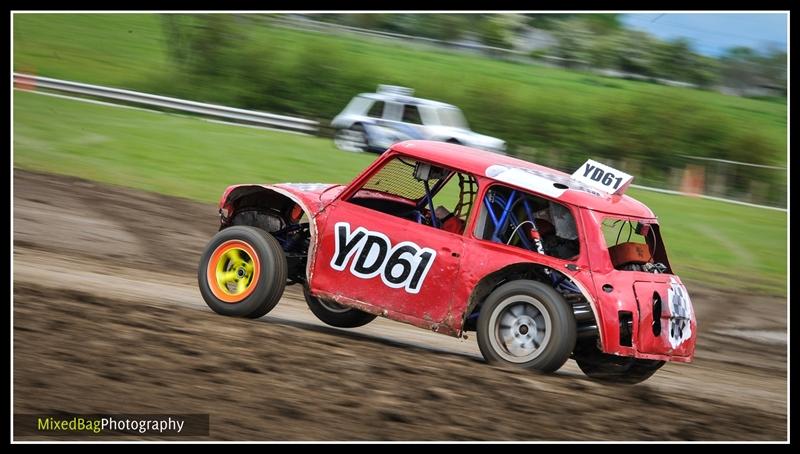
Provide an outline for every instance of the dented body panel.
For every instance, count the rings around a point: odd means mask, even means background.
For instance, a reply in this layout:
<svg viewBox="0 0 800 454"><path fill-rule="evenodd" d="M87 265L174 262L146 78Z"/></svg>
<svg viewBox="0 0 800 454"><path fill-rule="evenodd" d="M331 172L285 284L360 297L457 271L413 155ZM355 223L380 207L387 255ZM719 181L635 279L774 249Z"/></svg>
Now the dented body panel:
<svg viewBox="0 0 800 454"><path fill-rule="evenodd" d="M307 217L311 234L308 248L305 281L313 296L452 336L463 336L468 318L486 295L491 277L510 269L521 270L531 268L561 275L574 286L592 309L600 350L606 353L637 358L689 362L693 359L698 326L687 291L675 274L618 270L613 266L600 224L607 215L657 225L657 217L648 207L623 193L607 194L572 179L571 175L517 159L446 143L419 141L409 141L395 144L348 185L304 184L238 185L227 188L220 201L223 228L247 197L259 194L280 212L287 213L298 206ZM396 156L408 157L473 175L478 183L477 200L481 200L490 188L499 183L566 206L575 221L580 248L576 257L563 259L475 237L478 209L472 209L462 235L456 234L354 204L348 199L385 163ZM658 257L669 267L665 251L661 250Z"/></svg>

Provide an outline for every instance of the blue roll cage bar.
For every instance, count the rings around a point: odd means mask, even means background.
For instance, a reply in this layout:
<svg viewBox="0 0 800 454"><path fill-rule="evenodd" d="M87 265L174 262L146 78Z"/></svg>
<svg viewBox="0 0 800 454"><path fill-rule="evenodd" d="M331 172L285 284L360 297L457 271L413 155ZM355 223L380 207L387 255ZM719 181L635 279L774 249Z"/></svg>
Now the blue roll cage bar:
<svg viewBox="0 0 800 454"><path fill-rule="evenodd" d="M522 222L530 222L533 230L538 232L535 222L535 216L531 208L527 195L512 188L507 200L501 195L488 190L484 197L483 202L494 226L491 241L506 244L511 241L510 237L505 243L500 237L500 233L505 231L507 225L510 221L516 230L511 235L517 235L526 249L545 255L544 247L540 239L531 240L527 238L521 228L518 228L521 224L511 209L516 201L521 200L528 220ZM440 228L440 222L436 216L433 201L433 197L452 177L456 173L452 171L449 177L440 179L431 189L428 180L423 180L425 194L416 204L416 214L417 222L422 223L425 217L418 210L427 204L431 214L431 222L434 227ZM557 290L567 293L581 293L580 289L562 273L553 273L548 269L544 271L550 276L553 287Z"/></svg>

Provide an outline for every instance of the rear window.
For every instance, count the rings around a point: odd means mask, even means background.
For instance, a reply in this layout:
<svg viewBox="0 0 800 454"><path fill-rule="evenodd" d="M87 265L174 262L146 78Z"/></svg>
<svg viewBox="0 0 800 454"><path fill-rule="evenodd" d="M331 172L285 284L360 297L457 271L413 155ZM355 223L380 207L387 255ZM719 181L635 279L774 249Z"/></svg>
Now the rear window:
<svg viewBox="0 0 800 454"><path fill-rule="evenodd" d="M611 261L615 269L629 271L641 271L658 273L671 272L666 258L665 249L660 237L658 224L642 222L635 219L630 219L607 217L602 221L602 230Z"/></svg>

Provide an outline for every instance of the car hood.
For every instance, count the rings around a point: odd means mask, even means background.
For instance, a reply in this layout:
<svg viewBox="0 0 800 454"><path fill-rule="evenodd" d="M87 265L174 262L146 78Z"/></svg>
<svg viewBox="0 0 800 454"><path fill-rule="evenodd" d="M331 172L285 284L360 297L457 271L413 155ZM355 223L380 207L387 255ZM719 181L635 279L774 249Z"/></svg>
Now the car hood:
<svg viewBox="0 0 800 454"><path fill-rule="evenodd" d="M252 193L266 189L288 197L298 203L313 216L317 213L344 190L345 186L338 184L316 183L279 183L277 184L241 184L230 186L225 190L220 200L219 205L221 209L226 207L234 200Z"/></svg>
<svg viewBox="0 0 800 454"><path fill-rule="evenodd" d="M334 199L344 190L345 186L340 184L316 183L280 183L264 187L270 187L282 190L288 192L301 200L312 211L317 212Z"/></svg>

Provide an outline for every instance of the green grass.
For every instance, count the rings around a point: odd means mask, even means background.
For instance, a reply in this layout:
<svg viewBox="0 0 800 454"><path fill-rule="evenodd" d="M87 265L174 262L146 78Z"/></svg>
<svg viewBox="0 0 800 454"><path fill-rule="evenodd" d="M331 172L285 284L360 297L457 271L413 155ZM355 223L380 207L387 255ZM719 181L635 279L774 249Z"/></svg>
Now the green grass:
<svg viewBox="0 0 800 454"><path fill-rule="evenodd" d="M420 96L458 103L477 130L523 143L576 153L580 150L595 155L611 150L621 150L626 154L676 151L692 154L724 153L734 145L746 151L748 146L728 144L738 132L751 132L762 137L767 161L781 165L786 163L787 125L787 103L726 96L715 92L678 88L590 75L586 73L501 61L402 44L395 41L297 31L249 21L236 23L248 46L249 75L262 78L254 85L262 91L256 94L244 81L231 74L216 82L202 81L180 73L168 60L161 16L154 14L15 14L14 19L14 70L35 72L40 75L156 92L263 109L331 118L358 89L372 90L376 81L414 86ZM625 138L623 132L641 127L643 132ZM659 109L674 109L663 119L657 116ZM696 124L710 124L709 131L691 129ZM653 106L643 114L635 110L637 105ZM645 115L654 120L638 122ZM588 142L581 137L598 138ZM613 123L603 125L604 118Z"/></svg>
<svg viewBox="0 0 800 454"><path fill-rule="evenodd" d="M14 91L14 167L72 175L90 179L214 203L227 185L248 182L348 182L375 159L375 155L346 153L335 149L330 140L207 122L196 118L96 105L20 91ZM787 279L786 269L787 213L694 198L661 194L631 189L628 193L648 205L659 217L672 264L678 274L690 280L743 291L754 291L785 295Z"/></svg>
<svg viewBox="0 0 800 454"><path fill-rule="evenodd" d="M347 183L363 168L374 160L375 155L339 152L330 141L288 133L212 123L197 118L96 105L24 92L15 91L14 163L16 167L81 176L86 178L215 203L227 185L246 182L326 182Z"/></svg>
<svg viewBox="0 0 800 454"><path fill-rule="evenodd" d="M97 84L124 87L135 87L154 77L166 68L167 62L159 15L151 14L15 14L14 19L14 71L31 72L39 75Z"/></svg>

